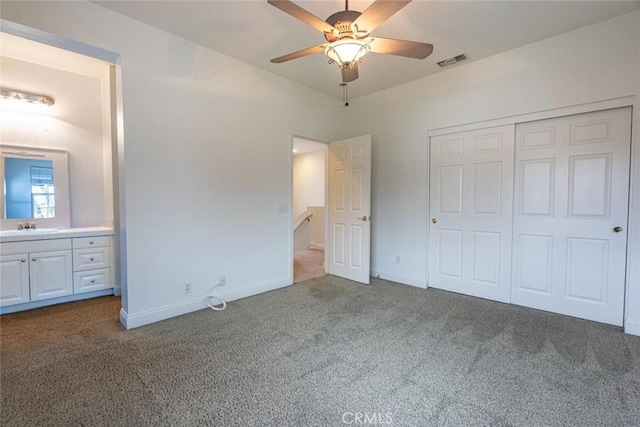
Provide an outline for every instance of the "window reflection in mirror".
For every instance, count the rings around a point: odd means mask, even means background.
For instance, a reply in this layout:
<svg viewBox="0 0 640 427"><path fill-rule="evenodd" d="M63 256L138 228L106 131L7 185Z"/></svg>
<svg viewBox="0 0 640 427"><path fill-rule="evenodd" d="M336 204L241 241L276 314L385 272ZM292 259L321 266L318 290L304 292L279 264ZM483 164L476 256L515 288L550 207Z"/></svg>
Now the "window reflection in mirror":
<svg viewBox="0 0 640 427"><path fill-rule="evenodd" d="M0 230L16 230L20 223L28 222L36 224L38 228L69 228L71 223L70 214L69 181L68 154L66 150L40 147L39 148L13 145L0 144L0 176L3 195L0 199Z"/></svg>
<svg viewBox="0 0 640 427"><path fill-rule="evenodd" d="M6 158L4 166L5 192L5 218L9 219L16 218L55 218L55 193L53 169L53 161L49 160L13 158Z"/></svg>

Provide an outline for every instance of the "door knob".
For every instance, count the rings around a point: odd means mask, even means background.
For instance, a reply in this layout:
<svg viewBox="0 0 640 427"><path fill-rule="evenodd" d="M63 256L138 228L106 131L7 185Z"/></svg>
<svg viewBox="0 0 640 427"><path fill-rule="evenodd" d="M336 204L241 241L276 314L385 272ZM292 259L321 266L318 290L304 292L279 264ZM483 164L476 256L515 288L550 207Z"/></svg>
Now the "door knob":
<svg viewBox="0 0 640 427"><path fill-rule="evenodd" d="M363 216L356 219L363 221L367 221L368 217L365 215L363 215Z"/></svg>
<svg viewBox="0 0 640 427"><path fill-rule="evenodd" d="M437 222L437 218L432 218L432 220L431 220L433 224L436 224Z"/></svg>
<svg viewBox="0 0 640 427"><path fill-rule="evenodd" d="M623 232L623 228L619 226L617 226L613 228L613 231L617 233L621 232L622 230Z"/></svg>

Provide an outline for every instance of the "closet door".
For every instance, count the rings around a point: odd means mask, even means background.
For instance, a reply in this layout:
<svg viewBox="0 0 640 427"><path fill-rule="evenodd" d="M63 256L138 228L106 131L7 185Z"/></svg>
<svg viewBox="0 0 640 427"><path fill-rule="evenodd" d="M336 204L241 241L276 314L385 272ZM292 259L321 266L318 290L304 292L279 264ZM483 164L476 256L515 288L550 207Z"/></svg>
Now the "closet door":
<svg viewBox="0 0 640 427"><path fill-rule="evenodd" d="M516 161L514 210L512 302L516 304L616 325L623 325L623 313L626 259L631 117L631 108L622 108L521 124L516 126Z"/></svg>
<svg viewBox="0 0 640 427"><path fill-rule="evenodd" d="M508 303L510 298L512 226L513 162L514 157L513 144L514 126L510 125L432 137L430 141L430 217L429 256L429 286L446 290Z"/></svg>

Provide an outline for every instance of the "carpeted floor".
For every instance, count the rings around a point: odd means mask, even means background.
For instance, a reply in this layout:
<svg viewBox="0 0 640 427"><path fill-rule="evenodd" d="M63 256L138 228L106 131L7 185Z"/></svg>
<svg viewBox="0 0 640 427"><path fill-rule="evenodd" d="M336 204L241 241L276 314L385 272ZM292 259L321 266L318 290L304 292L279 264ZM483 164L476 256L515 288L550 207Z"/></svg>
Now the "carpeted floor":
<svg viewBox="0 0 640 427"><path fill-rule="evenodd" d="M302 282L314 278L322 276L325 274L324 267L324 250L312 247L304 250L295 251L294 256L294 283Z"/></svg>
<svg viewBox="0 0 640 427"><path fill-rule="evenodd" d="M224 312L205 310L126 332L118 323L118 299L111 297L0 317L2 426L257 426L316 426L363 425L365 420L396 426L640 426L640 338L623 334L618 328L435 290L422 290L375 279L369 287L327 275L290 287L230 303Z"/></svg>

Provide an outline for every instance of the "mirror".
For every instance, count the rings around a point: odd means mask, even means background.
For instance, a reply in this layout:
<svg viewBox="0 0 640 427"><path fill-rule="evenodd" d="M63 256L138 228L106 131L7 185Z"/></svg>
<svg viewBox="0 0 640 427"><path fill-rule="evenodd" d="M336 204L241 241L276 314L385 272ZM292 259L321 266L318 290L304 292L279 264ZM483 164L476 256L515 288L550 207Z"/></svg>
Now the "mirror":
<svg viewBox="0 0 640 427"><path fill-rule="evenodd" d="M2 230L16 230L18 222L28 222L35 223L38 228L66 228L70 227L68 156L66 151L62 150L3 145L1 145L0 172L3 185L3 196L1 200L1 214Z"/></svg>

